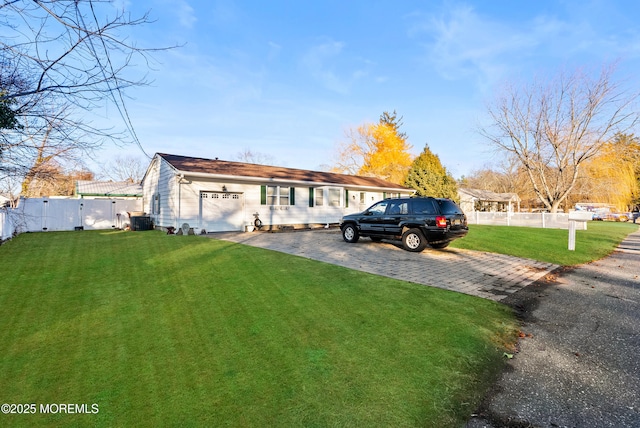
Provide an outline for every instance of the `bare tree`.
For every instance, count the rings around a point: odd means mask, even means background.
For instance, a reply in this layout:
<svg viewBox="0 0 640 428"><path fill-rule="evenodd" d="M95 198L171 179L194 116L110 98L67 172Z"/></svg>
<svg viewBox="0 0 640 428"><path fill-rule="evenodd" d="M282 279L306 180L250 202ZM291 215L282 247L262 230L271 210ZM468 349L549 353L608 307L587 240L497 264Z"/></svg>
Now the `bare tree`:
<svg viewBox="0 0 640 428"><path fill-rule="evenodd" d="M109 140L121 143L136 142L142 149L128 115L124 100L126 88L147 84L146 75L137 75L130 70L139 67L139 63L149 66L151 52L166 48L140 48L124 34L132 27L150 23L148 14L134 20L122 10L117 10L109 0L34 0L30 1L5 1L0 6L0 25L3 29L3 37L0 42L0 176L27 176L35 172L43 161L88 151ZM100 128L85 119L86 112L107 104L114 105L122 118L127 132L115 132L111 129Z"/></svg>
<svg viewBox="0 0 640 428"><path fill-rule="evenodd" d="M76 186L76 181L81 180L93 180L94 174L90 171L86 170L81 167L75 169L71 166L66 168L59 164L54 159L40 167L40 174L29 181L29 186L25 189L23 184L21 195L27 197L65 196L73 196Z"/></svg>
<svg viewBox="0 0 640 428"><path fill-rule="evenodd" d="M538 80L531 85L520 88L509 86L487 110L493 123L488 127L480 129L480 133L490 141L498 150L506 152L517 159L526 173L535 194L550 212L556 212L575 186L583 164L597 154L603 145L612 139L616 133L628 130L638 122L638 114L631 106L639 94L626 92L621 85L613 81L614 66L603 67L597 78L591 78L586 72L579 70L569 74L561 73L547 84Z"/></svg>
<svg viewBox="0 0 640 428"><path fill-rule="evenodd" d="M116 156L113 161L107 163L103 169L102 175L113 181L119 182L140 183L146 171L146 164L141 157L126 155L128 156Z"/></svg>
<svg viewBox="0 0 640 428"><path fill-rule="evenodd" d="M248 148L246 148L240 152L236 154L236 159L242 162L256 164L269 165L273 165L275 161L273 156L268 154L253 151Z"/></svg>
<svg viewBox="0 0 640 428"><path fill-rule="evenodd" d="M84 124L73 119L74 109L64 104L56 110L46 111L39 109L40 115L24 115L20 131L16 133L22 137L16 140L19 142L10 153L14 157L13 166L19 165L24 172L24 177L22 183L22 194L27 195L32 182L50 182L60 177L59 170L69 166L73 169L83 169L81 155L86 153L99 146L101 140L97 140L95 134L86 130Z"/></svg>

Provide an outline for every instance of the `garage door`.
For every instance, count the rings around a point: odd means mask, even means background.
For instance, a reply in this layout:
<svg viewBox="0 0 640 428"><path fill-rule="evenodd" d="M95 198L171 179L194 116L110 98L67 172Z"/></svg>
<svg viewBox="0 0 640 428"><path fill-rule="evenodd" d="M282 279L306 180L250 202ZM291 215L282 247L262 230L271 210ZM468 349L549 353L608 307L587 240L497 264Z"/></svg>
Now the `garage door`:
<svg viewBox="0 0 640 428"><path fill-rule="evenodd" d="M200 192L200 226L208 232L225 231L241 231L244 227L244 206L242 193L220 192Z"/></svg>

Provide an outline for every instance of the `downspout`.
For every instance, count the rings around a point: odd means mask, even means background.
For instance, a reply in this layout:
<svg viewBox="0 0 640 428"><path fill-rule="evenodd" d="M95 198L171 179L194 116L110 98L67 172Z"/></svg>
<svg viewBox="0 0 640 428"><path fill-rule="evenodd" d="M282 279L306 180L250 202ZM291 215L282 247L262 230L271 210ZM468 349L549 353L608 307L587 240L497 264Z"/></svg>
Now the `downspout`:
<svg viewBox="0 0 640 428"><path fill-rule="evenodd" d="M184 174L179 174L181 175L177 176L178 182L178 201L177 205L178 207L178 212L176 228L177 229L180 227L181 223L181 187L182 181L184 178Z"/></svg>

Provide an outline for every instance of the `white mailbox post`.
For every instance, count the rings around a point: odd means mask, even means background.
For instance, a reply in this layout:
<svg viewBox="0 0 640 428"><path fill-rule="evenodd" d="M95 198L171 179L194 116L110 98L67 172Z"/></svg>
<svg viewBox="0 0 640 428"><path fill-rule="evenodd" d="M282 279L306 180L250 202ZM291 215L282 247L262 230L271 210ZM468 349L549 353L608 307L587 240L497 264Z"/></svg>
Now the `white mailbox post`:
<svg viewBox="0 0 640 428"><path fill-rule="evenodd" d="M586 230L586 222L593 219L593 213L586 211L570 211L569 214L569 231L568 246L568 250L573 251L575 250L576 224L579 222L584 225L583 229Z"/></svg>

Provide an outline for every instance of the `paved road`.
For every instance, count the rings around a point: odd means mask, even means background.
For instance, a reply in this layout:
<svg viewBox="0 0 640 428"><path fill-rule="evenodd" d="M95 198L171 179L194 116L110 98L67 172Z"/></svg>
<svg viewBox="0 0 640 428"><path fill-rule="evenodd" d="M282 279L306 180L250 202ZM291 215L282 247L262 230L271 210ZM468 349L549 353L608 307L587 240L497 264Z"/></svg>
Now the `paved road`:
<svg viewBox="0 0 640 428"><path fill-rule="evenodd" d="M640 230L628 236L614 253L607 258L558 273L555 281L550 283L536 283L502 301L517 309L524 320L522 330L526 337L521 340L519 351L508 364L508 368L486 398L477 416L469 421L466 427L577 427L584 428L617 427L640 427L640 312Z"/></svg>
<svg viewBox="0 0 640 428"><path fill-rule="evenodd" d="M400 248L398 243L389 242L375 243L369 239L364 238L354 245L344 242L338 229L270 233L263 232L241 233L218 233L207 235L211 237L273 250L339 265L362 271L460 292L498 301L543 277L559 267L552 264L503 255L450 248L442 250L427 249L421 253L411 253Z"/></svg>

